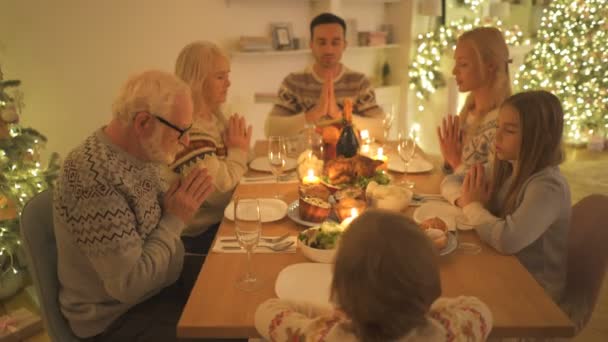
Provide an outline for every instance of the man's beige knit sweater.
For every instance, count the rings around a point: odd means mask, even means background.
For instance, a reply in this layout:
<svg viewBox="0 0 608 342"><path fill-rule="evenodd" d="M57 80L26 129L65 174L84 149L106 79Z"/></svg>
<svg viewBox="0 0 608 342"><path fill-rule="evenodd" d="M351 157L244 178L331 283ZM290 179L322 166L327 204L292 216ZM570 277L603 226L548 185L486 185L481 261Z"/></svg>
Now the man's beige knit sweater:
<svg viewBox="0 0 608 342"><path fill-rule="evenodd" d="M163 288L176 281L182 269L184 252L180 237L184 224L177 217L163 213L161 205L164 186L160 179L156 164L141 162L110 142L101 128L67 156L54 192L54 230L56 235L58 252L58 274L60 285L59 301L61 310L67 319L75 335L82 338L96 335L102 332L115 320L132 307L157 293Z"/></svg>

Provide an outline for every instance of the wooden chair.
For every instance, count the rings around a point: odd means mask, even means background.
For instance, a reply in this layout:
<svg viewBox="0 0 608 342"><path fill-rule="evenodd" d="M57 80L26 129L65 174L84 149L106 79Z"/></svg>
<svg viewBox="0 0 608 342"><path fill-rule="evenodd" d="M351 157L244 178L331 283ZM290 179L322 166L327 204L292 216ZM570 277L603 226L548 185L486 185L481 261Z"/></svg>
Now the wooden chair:
<svg viewBox="0 0 608 342"><path fill-rule="evenodd" d="M569 235L568 256L568 267L566 285L563 301L559 304L570 317L575 325L577 333L586 325L590 318L595 306L608 264L608 196L596 194L592 194L584 198L573 206L571 226Z"/></svg>

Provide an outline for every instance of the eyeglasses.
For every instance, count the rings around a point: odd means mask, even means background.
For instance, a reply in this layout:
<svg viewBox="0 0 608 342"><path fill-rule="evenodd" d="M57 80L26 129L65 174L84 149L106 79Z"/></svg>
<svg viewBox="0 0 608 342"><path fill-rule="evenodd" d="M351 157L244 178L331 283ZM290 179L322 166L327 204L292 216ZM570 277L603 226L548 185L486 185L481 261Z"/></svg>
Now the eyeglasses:
<svg viewBox="0 0 608 342"><path fill-rule="evenodd" d="M178 140L181 140L183 136L187 134L190 130L192 128L192 124L191 124L186 128L181 128L173 124L160 116L156 115L157 114L147 113L152 116L165 125L173 129L178 132L179 132Z"/></svg>

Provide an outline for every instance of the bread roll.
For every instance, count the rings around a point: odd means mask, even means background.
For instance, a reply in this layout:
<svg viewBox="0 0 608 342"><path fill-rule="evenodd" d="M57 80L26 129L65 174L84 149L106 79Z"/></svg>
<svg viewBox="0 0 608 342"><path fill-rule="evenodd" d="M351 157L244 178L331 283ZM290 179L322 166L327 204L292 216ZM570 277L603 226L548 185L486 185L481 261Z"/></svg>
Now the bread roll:
<svg viewBox="0 0 608 342"><path fill-rule="evenodd" d="M422 229L432 229L430 228L438 229L444 232L447 232L447 225L441 218L437 217L432 217L424 220L419 224Z"/></svg>
<svg viewBox="0 0 608 342"><path fill-rule="evenodd" d="M447 236L445 232L439 229L431 228L425 230L425 232L429 238L430 238L437 250L441 250L445 248L447 245Z"/></svg>

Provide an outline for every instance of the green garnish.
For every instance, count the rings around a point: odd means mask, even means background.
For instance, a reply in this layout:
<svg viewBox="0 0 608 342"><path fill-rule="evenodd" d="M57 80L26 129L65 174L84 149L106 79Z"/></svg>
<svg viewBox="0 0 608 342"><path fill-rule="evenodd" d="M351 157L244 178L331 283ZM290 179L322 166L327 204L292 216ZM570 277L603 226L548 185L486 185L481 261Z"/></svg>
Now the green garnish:
<svg viewBox="0 0 608 342"><path fill-rule="evenodd" d="M319 226L308 229L298 234L298 239L308 246L319 249L335 249L343 231L341 227L337 222L331 221L325 221Z"/></svg>

